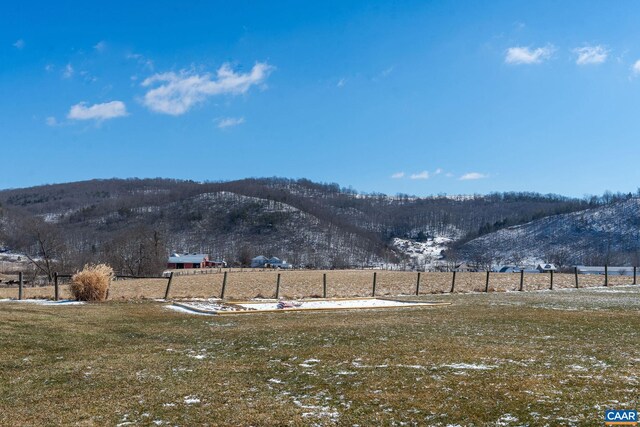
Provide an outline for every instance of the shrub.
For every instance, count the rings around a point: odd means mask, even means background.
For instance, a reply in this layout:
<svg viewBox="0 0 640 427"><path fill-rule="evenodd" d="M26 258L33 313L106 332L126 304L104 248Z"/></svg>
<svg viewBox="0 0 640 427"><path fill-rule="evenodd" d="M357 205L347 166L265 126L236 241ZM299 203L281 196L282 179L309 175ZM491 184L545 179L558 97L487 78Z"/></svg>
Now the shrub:
<svg viewBox="0 0 640 427"><path fill-rule="evenodd" d="M83 301L102 301L106 300L108 294L109 284L113 277L113 269L109 266L102 263L97 265L85 265L83 269L72 276L72 282L70 286L70 292L76 300Z"/></svg>

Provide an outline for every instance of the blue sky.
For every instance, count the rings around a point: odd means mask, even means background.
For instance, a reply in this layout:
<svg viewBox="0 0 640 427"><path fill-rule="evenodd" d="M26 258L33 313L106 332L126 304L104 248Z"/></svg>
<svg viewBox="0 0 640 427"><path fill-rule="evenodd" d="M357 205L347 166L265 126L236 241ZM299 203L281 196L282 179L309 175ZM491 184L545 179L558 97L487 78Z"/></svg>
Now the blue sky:
<svg viewBox="0 0 640 427"><path fill-rule="evenodd" d="M248 177L277 176L332 182L369 192L427 194L461 194L516 190L550 192L579 196L610 191L635 191L640 185L640 44L640 2L537 1L337 2L166 2L34 2L26 1L0 5L0 147L3 161L0 188L110 177L164 177L203 180L224 180Z"/></svg>

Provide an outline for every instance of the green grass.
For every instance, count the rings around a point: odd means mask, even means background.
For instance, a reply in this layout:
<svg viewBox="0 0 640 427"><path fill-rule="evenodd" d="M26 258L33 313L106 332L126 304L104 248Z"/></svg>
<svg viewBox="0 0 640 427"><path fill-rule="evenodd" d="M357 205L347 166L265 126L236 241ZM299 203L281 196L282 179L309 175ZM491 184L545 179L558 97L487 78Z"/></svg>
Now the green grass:
<svg viewBox="0 0 640 427"><path fill-rule="evenodd" d="M633 287L605 290L449 295L430 296L423 299L453 302L450 307L222 316L195 316L169 311L157 302L114 302L62 307L37 306L25 303L0 303L0 425L154 425L154 421L166 425L434 425L601 425L605 408L638 408L640 293Z"/></svg>

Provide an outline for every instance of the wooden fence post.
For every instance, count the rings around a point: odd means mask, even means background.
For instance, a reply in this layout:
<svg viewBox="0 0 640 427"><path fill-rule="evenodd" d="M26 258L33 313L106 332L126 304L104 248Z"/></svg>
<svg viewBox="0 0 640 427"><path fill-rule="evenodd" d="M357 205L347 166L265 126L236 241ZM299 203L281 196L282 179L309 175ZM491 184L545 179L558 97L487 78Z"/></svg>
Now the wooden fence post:
<svg viewBox="0 0 640 427"><path fill-rule="evenodd" d="M490 276L490 271L487 271L486 274L485 292L486 293L488 293L489 288Z"/></svg>
<svg viewBox="0 0 640 427"><path fill-rule="evenodd" d="M372 296L375 297L376 291L377 271L376 273L375 271L373 275L372 292Z"/></svg>
<svg viewBox="0 0 640 427"><path fill-rule="evenodd" d="M578 270L577 265L575 268L574 266L575 283L576 289L579 288Z"/></svg>
<svg viewBox="0 0 640 427"><path fill-rule="evenodd" d="M23 299L23 272L19 272L19 292L18 299L21 300Z"/></svg>
<svg viewBox="0 0 640 427"><path fill-rule="evenodd" d="M519 291L523 291L524 283L524 269L521 269L520 274L520 284Z"/></svg>
<svg viewBox="0 0 640 427"><path fill-rule="evenodd" d="M415 295L417 296L419 295L420 287L420 283L421 273L419 272L417 273L416 290Z"/></svg>
<svg viewBox="0 0 640 427"><path fill-rule="evenodd" d="M608 286L608 267L605 263L605 281L604 286Z"/></svg>
<svg viewBox="0 0 640 427"><path fill-rule="evenodd" d="M454 269L452 277L452 283L450 293L453 293L455 289L455 282L456 276L456 272Z"/></svg>
<svg viewBox="0 0 640 427"><path fill-rule="evenodd" d="M173 277L174 272L171 272L169 276L169 277L165 293L164 299L167 300L169 295L171 285Z"/></svg>
<svg viewBox="0 0 640 427"><path fill-rule="evenodd" d="M323 298L327 299L327 277L326 273L323 273Z"/></svg>
<svg viewBox="0 0 640 427"><path fill-rule="evenodd" d="M59 300L59 281L58 272L54 272L54 300L57 301ZM108 289L107 287L107 291L108 293Z"/></svg>
<svg viewBox="0 0 640 427"><path fill-rule="evenodd" d="M554 280L554 271L552 270L550 270L550 290L553 290Z"/></svg>
<svg viewBox="0 0 640 427"><path fill-rule="evenodd" d="M637 266L634 266L633 269L633 285L636 285L637 283Z"/></svg>
<svg viewBox="0 0 640 427"><path fill-rule="evenodd" d="M220 299L224 299L226 287L227 279L227 271L225 271L223 275L223 280L221 292Z"/></svg>
<svg viewBox="0 0 640 427"><path fill-rule="evenodd" d="M276 289L276 294L275 299L279 299L280 287L281 274L279 273L277 274Z"/></svg>

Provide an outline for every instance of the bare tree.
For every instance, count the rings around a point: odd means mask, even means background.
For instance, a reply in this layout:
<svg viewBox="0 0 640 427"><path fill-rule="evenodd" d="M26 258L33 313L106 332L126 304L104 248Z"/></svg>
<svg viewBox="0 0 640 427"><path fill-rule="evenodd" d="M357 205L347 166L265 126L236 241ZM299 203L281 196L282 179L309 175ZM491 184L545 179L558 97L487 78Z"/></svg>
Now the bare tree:
<svg viewBox="0 0 640 427"><path fill-rule="evenodd" d="M546 260L551 263L555 264L558 269L563 269L568 264L571 257L571 252L565 248L555 248L548 251L545 255Z"/></svg>
<svg viewBox="0 0 640 427"><path fill-rule="evenodd" d="M167 253L164 239L160 231L152 229L146 226L137 226L136 228L124 230L119 233L109 242L103 247L103 257L114 269L114 271L137 276L157 274L161 272L166 264L166 257Z"/></svg>
<svg viewBox="0 0 640 427"><path fill-rule="evenodd" d="M38 272L46 276L48 282L52 282L56 269L63 267L67 252L63 236L58 227L54 224L48 223L41 219L36 217L24 217L14 221L5 231L5 238L9 246L16 249L24 254L33 265Z"/></svg>

